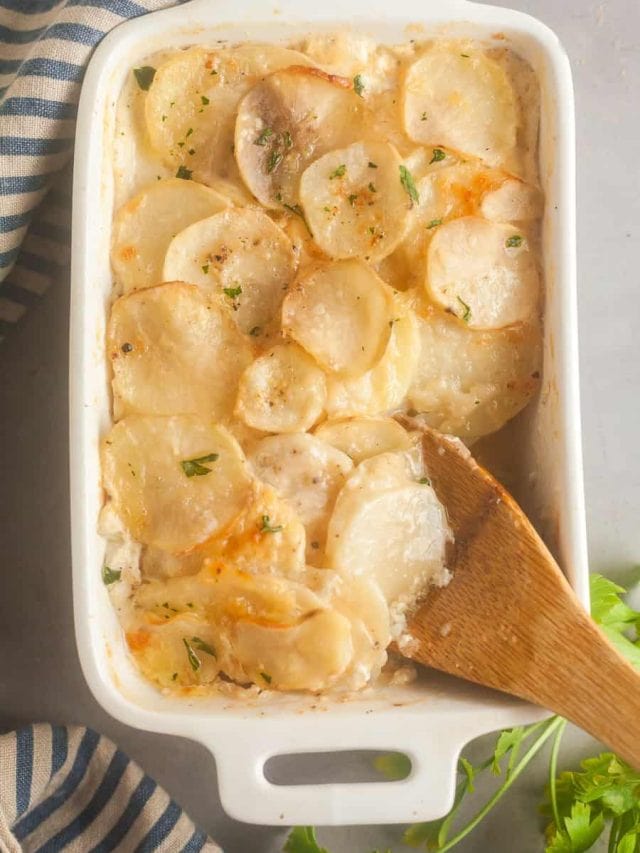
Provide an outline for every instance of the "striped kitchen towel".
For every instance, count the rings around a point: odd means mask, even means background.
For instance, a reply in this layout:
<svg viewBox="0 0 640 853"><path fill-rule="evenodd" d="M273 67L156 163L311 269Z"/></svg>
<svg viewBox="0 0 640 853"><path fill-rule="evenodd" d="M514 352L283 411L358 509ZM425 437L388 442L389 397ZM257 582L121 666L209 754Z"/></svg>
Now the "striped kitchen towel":
<svg viewBox="0 0 640 853"><path fill-rule="evenodd" d="M0 0L0 339L54 280L63 274L68 261L69 239L70 169L59 175L71 158L77 105L83 75L91 51L106 33L123 20L174 4L177 0Z"/></svg>
<svg viewBox="0 0 640 853"><path fill-rule="evenodd" d="M37 724L0 736L0 852L5 853L57 853L62 850L71 853L150 853L155 850L164 853L222 853L221 849L197 828L167 793L109 740L90 729Z"/></svg>

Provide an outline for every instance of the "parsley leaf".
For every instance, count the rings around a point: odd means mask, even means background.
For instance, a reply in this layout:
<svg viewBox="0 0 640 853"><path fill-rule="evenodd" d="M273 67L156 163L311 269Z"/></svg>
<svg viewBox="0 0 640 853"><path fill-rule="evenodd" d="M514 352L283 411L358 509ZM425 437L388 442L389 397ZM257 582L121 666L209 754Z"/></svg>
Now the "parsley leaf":
<svg viewBox="0 0 640 853"><path fill-rule="evenodd" d="M121 570L115 570L111 569L108 565L103 565L102 570L102 580L105 586L108 586L120 580L121 574Z"/></svg>
<svg viewBox="0 0 640 853"><path fill-rule="evenodd" d="M330 853L327 849L319 846L315 834L314 827L296 827L292 829L287 839L282 853Z"/></svg>
<svg viewBox="0 0 640 853"><path fill-rule="evenodd" d="M259 528L260 532L271 533L276 533L281 531L284 529L283 525L272 525L270 521L270 517L267 515L262 515L261 520L261 524Z"/></svg>
<svg viewBox="0 0 640 853"><path fill-rule="evenodd" d="M242 291L242 287L240 285L230 288L223 288L224 294L231 299L235 299L241 295Z"/></svg>
<svg viewBox="0 0 640 853"><path fill-rule="evenodd" d="M180 463L183 471L187 477L200 476L210 473L212 469L204 464L217 461L219 457L219 453L211 453L204 456L187 460L182 460Z"/></svg>
<svg viewBox="0 0 640 853"><path fill-rule="evenodd" d="M420 198L413 177L409 171L404 165L399 165L400 181L403 187L411 199L412 205L419 202Z"/></svg>
<svg viewBox="0 0 640 853"><path fill-rule="evenodd" d="M362 74L356 74L353 79L353 87L355 92L358 96L363 97L364 88L364 83L362 79Z"/></svg>
<svg viewBox="0 0 640 853"><path fill-rule="evenodd" d="M465 323L469 323L470 319L471 319L472 313L470 306L458 296L455 297L461 305L463 310L462 316L461 318Z"/></svg>
<svg viewBox="0 0 640 853"><path fill-rule="evenodd" d="M273 136L273 131L270 127L266 127L260 132L259 136L255 140L254 144L260 146L266 146L267 143L270 137Z"/></svg>
<svg viewBox="0 0 640 853"><path fill-rule="evenodd" d="M282 161L284 155L280 151L272 150L267 160L266 169L267 173L272 173Z"/></svg>
<svg viewBox="0 0 640 853"><path fill-rule="evenodd" d="M587 803L575 802L571 808L571 814L564 819L565 828L556 832L546 849L546 853L582 853L589 850L602 834L605 827L603 814L598 814L592 821L591 808Z"/></svg>
<svg viewBox="0 0 640 853"><path fill-rule="evenodd" d="M505 242L505 247L510 248L520 247L523 241L523 237L520 235L511 235Z"/></svg>
<svg viewBox="0 0 640 853"><path fill-rule="evenodd" d="M209 655L217 658L216 652L212 646L200 638L195 636L191 638L192 645L197 649L204 652Z"/></svg>
<svg viewBox="0 0 640 853"><path fill-rule="evenodd" d="M193 172L187 168L183 165L180 165L176 173L176 178L188 180L192 179Z"/></svg>
<svg viewBox="0 0 640 853"><path fill-rule="evenodd" d="M446 153L440 148L433 148L432 151L432 157L429 163L430 165L435 162L439 162L445 159Z"/></svg>
<svg viewBox="0 0 640 853"><path fill-rule="evenodd" d="M346 164L341 164L334 170L330 173L329 178L330 180L336 178L340 178L344 176L346 172Z"/></svg>
<svg viewBox="0 0 640 853"><path fill-rule="evenodd" d="M441 219L435 219L430 221L427 225L427 229L432 229L442 224L443 220Z"/></svg>
<svg viewBox="0 0 640 853"><path fill-rule="evenodd" d="M260 674L262 678L267 684L271 684L272 682L272 676L265 672L261 672Z"/></svg>
<svg viewBox="0 0 640 853"><path fill-rule="evenodd" d="M201 662L199 658L195 653L191 645L187 639L183 637L183 643L186 649L187 653L187 657L190 665L193 671L196 672L201 668Z"/></svg>
<svg viewBox="0 0 640 853"><path fill-rule="evenodd" d="M155 76L156 72L156 68L149 66L143 66L133 69L134 76L140 89L148 91Z"/></svg>

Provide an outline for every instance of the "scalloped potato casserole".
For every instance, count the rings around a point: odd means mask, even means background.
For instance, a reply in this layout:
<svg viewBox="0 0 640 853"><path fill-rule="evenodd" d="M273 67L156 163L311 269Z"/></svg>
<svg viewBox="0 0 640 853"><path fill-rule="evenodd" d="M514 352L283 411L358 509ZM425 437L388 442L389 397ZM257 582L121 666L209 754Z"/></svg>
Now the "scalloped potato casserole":
<svg viewBox="0 0 640 853"><path fill-rule="evenodd" d="M155 54L129 73L115 111L115 203L112 239L113 298L105 337L111 369L113 423L101 447L105 502L99 525L107 541L103 575L136 665L156 687L182 695L224 691L350 691L374 684L383 671L389 674L388 646L409 643L404 615L431 586L447 583L448 523L421 459L419 438L393 417L401 412L470 443L498 430L527 405L539 382L542 292L539 233L542 199L537 180L538 87L531 68L512 52L469 41L427 41L390 47L344 33L316 36L287 47L272 44L202 45Z"/></svg>

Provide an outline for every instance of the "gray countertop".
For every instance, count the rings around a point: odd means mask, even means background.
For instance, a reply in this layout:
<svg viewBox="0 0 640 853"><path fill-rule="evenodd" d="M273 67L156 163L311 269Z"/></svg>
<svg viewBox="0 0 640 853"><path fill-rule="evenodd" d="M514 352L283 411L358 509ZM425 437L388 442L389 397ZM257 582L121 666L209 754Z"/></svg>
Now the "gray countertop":
<svg viewBox="0 0 640 853"><path fill-rule="evenodd" d="M35 720L89 724L112 738L164 785L185 809L224 846L226 853L279 853L285 834L284 830L241 825L225 817L218 802L214 762L203 747L185 740L143 733L119 724L102 711L88 691L78 664L72 621L69 527L67 396L68 291L62 283L48 293L0 348L0 552L3 562L0 583L0 731ZM640 138L640 0L514 0L495 3L516 6L539 17L557 31L571 56L576 86L578 126L578 244L583 428L591 570L623 576L640 557L640 455L637 448L640 423ZM488 820L457 849L497 853L532 853L543 849L536 807L543 785L544 762L539 762L515 787ZM372 847L402 851L399 826L321 830L322 841L335 853L368 853ZM571 731L562 762L595 748L586 736ZM366 772L367 759L354 755L345 773Z"/></svg>

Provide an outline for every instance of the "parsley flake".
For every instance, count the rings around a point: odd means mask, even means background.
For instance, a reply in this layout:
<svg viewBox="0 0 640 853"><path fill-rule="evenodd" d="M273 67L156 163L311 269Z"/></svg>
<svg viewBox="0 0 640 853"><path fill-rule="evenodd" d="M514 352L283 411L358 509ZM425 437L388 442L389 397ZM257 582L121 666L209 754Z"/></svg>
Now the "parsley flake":
<svg viewBox="0 0 640 853"><path fill-rule="evenodd" d="M446 154L444 150L440 148L434 148L432 151L432 157L428 164L430 164L444 160L446 158Z"/></svg>
<svg viewBox="0 0 640 853"><path fill-rule="evenodd" d="M419 485L420 484L427 485L430 485L430 481L428 477L423 477L418 480Z"/></svg>
<svg viewBox="0 0 640 853"><path fill-rule="evenodd" d="M184 166L185 165L180 165L176 173L176 178L187 180L191 180L193 172L189 169Z"/></svg>
<svg viewBox="0 0 640 853"><path fill-rule="evenodd" d="M187 653L188 660L191 667L194 672L198 672L201 667L201 663L200 659L196 654L188 640L185 638L183 638L183 643L186 649Z"/></svg>
<svg viewBox="0 0 640 853"><path fill-rule="evenodd" d="M103 565L102 570L102 580L105 586L108 586L120 580L121 576L121 570L115 570L111 569L108 565Z"/></svg>
<svg viewBox="0 0 640 853"><path fill-rule="evenodd" d="M187 477L202 476L210 473L212 469L208 467L207 468L205 463L209 463L217 461L219 457L219 453L211 453L204 456L186 460L182 460L180 464L184 473Z"/></svg>
<svg viewBox="0 0 640 853"><path fill-rule="evenodd" d="M400 181L403 187L411 199L412 205L419 202L419 194L414 181L413 177L409 171L404 165L399 165Z"/></svg>
<svg viewBox="0 0 640 853"><path fill-rule="evenodd" d="M205 106L210 104L210 99L206 96L205 95L201 95L201 104Z"/></svg>
<svg viewBox="0 0 640 853"><path fill-rule="evenodd" d="M274 150L270 153L266 166L267 173L272 173L283 160L283 155L280 151Z"/></svg>
<svg viewBox="0 0 640 853"><path fill-rule="evenodd" d="M271 684L272 682L272 676L265 672L261 672L260 674L263 679L267 684Z"/></svg>
<svg viewBox="0 0 640 853"><path fill-rule="evenodd" d="M511 235L505 242L505 246L508 248L514 248L519 247L523 244L523 239L522 235Z"/></svg>
<svg viewBox="0 0 640 853"><path fill-rule="evenodd" d="M368 168L375 169L379 168L377 167L379 166L375 163L371 161L369 161L368 164Z"/></svg>
<svg viewBox="0 0 640 853"><path fill-rule="evenodd" d="M471 319L472 313L470 306L465 302L458 296L456 298L461 305L463 309L463 313L461 318L465 323L469 323L470 319Z"/></svg>
<svg viewBox="0 0 640 853"><path fill-rule="evenodd" d="M358 195L354 193L353 193L348 196L349 205L354 206L356 201L358 197Z"/></svg>
<svg viewBox="0 0 640 853"><path fill-rule="evenodd" d="M155 76L156 72L156 68L151 66L143 66L133 69L134 76L140 89L148 91Z"/></svg>
<svg viewBox="0 0 640 853"><path fill-rule="evenodd" d="M443 220L441 219L435 219L430 221L427 225L427 229L431 229L436 227L442 224Z"/></svg>
<svg viewBox="0 0 640 853"><path fill-rule="evenodd" d="M207 263L208 264L203 264L201 267L202 271L204 274L208 274L209 272L210 265Z"/></svg>
<svg viewBox="0 0 640 853"><path fill-rule="evenodd" d="M337 178L342 178L346 173L346 164L341 164L332 171L329 176L330 180Z"/></svg>
<svg viewBox="0 0 640 853"><path fill-rule="evenodd" d="M191 638L191 644L197 649L217 659L217 656L215 650L212 646L200 638L196 636Z"/></svg>
<svg viewBox="0 0 640 853"><path fill-rule="evenodd" d="M254 142L255 145L262 146L266 146L269 139L274 133L272 129L266 126L260 133Z"/></svg>
<svg viewBox="0 0 640 853"><path fill-rule="evenodd" d="M378 191L372 181L368 184L368 188L370 192L375 193Z"/></svg>
<svg viewBox="0 0 640 853"><path fill-rule="evenodd" d="M284 529L282 525L272 525L270 521L270 517L267 515L262 515L261 520L261 524L259 528L260 532L269 533L275 533L280 532Z"/></svg>
<svg viewBox="0 0 640 853"><path fill-rule="evenodd" d="M362 79L362 74L356 74L353 79L353 88L355 92L358 96L363 97L364 88L364 83Z"/></svg>
<svg viewBox="0 0 640 853"><path fill-rule="evenodd" d="M242 287L239 285L232 288L223 288L223 291L226 296L232 299L235 299L241 295L242 291Z"/></svg>
<svg viewBox="0 0 640 853"><path fill-rule="evenodd" d="M249 332L249 335L255 337L259 336L261 334L262 330L260 326L253 326Z"/></svg>

